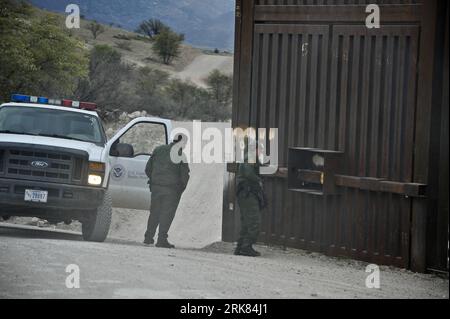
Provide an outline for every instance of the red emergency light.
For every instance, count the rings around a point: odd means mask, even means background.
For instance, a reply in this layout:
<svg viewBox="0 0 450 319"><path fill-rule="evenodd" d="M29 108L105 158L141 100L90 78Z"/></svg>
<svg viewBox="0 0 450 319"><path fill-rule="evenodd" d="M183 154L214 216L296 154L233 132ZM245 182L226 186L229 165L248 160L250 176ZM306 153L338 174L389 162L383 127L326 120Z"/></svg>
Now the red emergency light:
<svg viewBox="0 0 450 319"><path fill-rule="evenodd" d="M85 102L80 102L80 108L86 110L91 110L93 111L97 109L97 105L95 103Z"/></svg>
<svg viewBox="0 0 450 319"><path fill-rule="evenodd" d="M86 102L82 102L65 99L62 100L58 99L48 99L48 98L32 96L19 94L13 94L11 100L13 102L17 102L36 103L40 104L53 105L69 107L81 109L86 110L94 111L97 109L97 105L94 103Z"/></svg>
<svg viewBox="0 0 450 319"><path fill-rule="evenodd" d="M63 98L62 103L63 106L77 108L85 110L92 110L92 111L96 110L97 106L95 103L86 102L82 102L64 99Z"/></svg>

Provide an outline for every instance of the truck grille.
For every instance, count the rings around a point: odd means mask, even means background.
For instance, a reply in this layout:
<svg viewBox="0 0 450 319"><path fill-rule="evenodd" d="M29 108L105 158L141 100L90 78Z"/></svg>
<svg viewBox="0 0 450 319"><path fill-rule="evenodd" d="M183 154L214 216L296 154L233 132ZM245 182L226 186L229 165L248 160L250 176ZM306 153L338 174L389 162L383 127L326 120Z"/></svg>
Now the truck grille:
<svg viewBox="0 0 450 319"><path fill-rule="evenodd" d="M83 179L83 171L86 167L84 158L75 155L36 150L7 149L3 151L3 161L5 177L7 178L42 181L69 184L81 184Z"/></svg>

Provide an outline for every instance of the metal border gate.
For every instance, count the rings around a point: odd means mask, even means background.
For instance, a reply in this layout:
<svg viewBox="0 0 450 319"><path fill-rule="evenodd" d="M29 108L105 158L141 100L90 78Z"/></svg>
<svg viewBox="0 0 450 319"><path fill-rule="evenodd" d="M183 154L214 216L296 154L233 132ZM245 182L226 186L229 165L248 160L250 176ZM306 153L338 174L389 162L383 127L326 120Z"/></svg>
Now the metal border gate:
<svg viewBox="0 0 450 319"><path fill-rule="evenodd" d="M446 1L409 1L405 0L381 1L238 0L236 7L236 34L233 126L279 127L279 173L266 178L266 189L271 203L264 215L261 242L305 249L337 256L346 256L365 261L407 268L423 272L428 268L448 271L448 39L448 6ZM288 180L289 148L309 148L341 152L343 160L338 172L339 195L325 196L289 189ZM239 210L234 199L234 176L231 170L226 176L223 211L223 240L234 241L237 235ZM369 30L365 25L366 7L370 3L380 4L382 28ZM424 185L413 196L409 190Z"/></svg>

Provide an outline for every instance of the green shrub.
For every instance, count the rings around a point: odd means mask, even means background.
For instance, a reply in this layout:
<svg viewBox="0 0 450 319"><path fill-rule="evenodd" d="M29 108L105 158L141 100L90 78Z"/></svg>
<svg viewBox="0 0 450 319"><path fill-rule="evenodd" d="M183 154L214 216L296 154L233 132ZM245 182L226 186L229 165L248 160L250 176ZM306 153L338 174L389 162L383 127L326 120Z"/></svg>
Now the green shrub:
<svg viewBox="0 0 450 319"><path fill-rule="evenodd" d="M155 37L155 41L153 45L153 49L160 58L164 64L169 65L175 58L179 56L181 43L184 41L184 35L175 33L175 32L169 30L165 30Z"/></svg>

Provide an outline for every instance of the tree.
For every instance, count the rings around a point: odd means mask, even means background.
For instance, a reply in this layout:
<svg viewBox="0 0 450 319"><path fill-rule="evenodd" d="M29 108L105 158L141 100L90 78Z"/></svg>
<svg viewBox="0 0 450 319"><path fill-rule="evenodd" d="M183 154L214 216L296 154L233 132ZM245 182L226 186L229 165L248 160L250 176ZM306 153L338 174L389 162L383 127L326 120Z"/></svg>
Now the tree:
<svg viewBox="0 0 450 319"><path fill-rule="evenodd" d="M194 104L192 92L196 89L195 85L191 83L182 81L178 79L173 79L168 86L165 91L166 93L174 103L174 107L179 118L183 119L187 118L187 114L190 107Z"/></svg>
<svg viewBox="0 0 450 319"><path fill-rule="evenodd" d="M211 72L206 80L206 84L207 84L214 100L221 105L227 105L231 103L233 91L233 77L222 73L216 69Z"/></svg>
<svg viewBox="0 0 450 319"><path fill-rule="evenodd" d="M207 90L199 87L192 83L183 81L178 79L173 79L166 88L165 92L172 102L171 104L172 108L172 117L180 120L189 119L196 119L204 121L208 121L211 120L209 109L210 109L210 96Z"/></svg>
<svg viewBox="0 0 450 319"><path fill-rule="evenodd" d="M213 120L223 120L228 119L231 115L231 106L233 91L233 77L222 73L216 69L211 72L206 80L211 97L212 101L212 107L211 111Z"/></svg>
<svg viewBox="0 0 450 319"><path fill-rule="evenodd" d="M137 82L139 90L148 94L154 95L158 90L168 84L169 80L169 74L161 70L149 68L150 67L144 67L138 70L138 75L138 82Z"/></svg>
<svg viewBox="0 0 450 319"><path fill-rule="evenodd" d="M98 35L99 35L105 32L105 30L104 26L100 24L96 21L94 21L88 25L88 30L90 30L93 36L94 40L97 39Z"/></svg>
<svg viewBox="0 0 450 319"><path fill-rule="evenodd" d="M179 57L180 47L184 39L184 35L181 35L169 30L165 30L155 37L155 41L153 45L153 49L158 56L160 57L164 64L170 65L174 58Z"/></svg>
<svg viewBox="0 0 450 319"><path fill-rule="evenodd" d="M89 70L89 74L88 78L80 79L75 96L78 100L94 102L101 106L101 111L112 110L119 108L125 108L129 104L133 104L132 97L132 84L129 79L133 76L130 67L123 63L121 54L112 48L106 45L97 45L92 50L90 54Z"/></svg>
<svg viewBox="0 0 450 319"><path fill-rule="evenodd" d="M84 49L79 41L69 36L68 32L61 28L56 16L52 14L36 17L32 8L21 1L10 1L2 1L0 15L0 100L7 101L11 93L24 93L33 95L63 97L73 94L77 79L87 76L87 60Z"/></svg>
<svg viewBox="0 0 450 319"><path fill-rule="evenodd" d="M158 35L162 32L164 31L171 30L169 29L171 28L164 24L161 20L157 19L150 19L146 21L144 21L140 24L136 30L136 33L138 33L146 35L151 39Z"/></svg>
<svg viewBox="0 0 450 319"><path fill-rule="evenodd" d="M145 67L138 70L136 89L137 87L136 93L139 97L139 101L140 109L148 111L152 115L161 117L167 116L171 109L168 99L163 90L165 86L169 83L169 74L163 71L146 67Z"/></svg>

